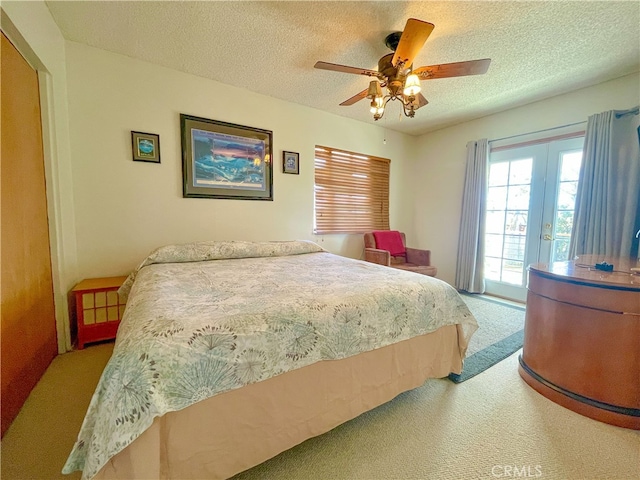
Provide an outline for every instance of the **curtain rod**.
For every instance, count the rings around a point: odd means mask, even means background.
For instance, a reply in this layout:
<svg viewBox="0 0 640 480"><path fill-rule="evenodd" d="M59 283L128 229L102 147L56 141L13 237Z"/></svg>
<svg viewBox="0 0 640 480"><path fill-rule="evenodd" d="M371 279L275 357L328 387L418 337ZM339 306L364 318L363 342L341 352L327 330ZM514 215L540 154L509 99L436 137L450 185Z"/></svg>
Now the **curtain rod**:
<svg viewBox="0 0 640 480"><path fill-rule="evenodd" d="M615 116L616 118L620 118L627 115L638 115L640 112L640 106L637 106L633 108L632 109L620 111L616 111Z"/></svg>
<svg viewBox="0 0 640 480"><path fill-rule="evenodd" d="M578 122L550 128L539 130L537 131L524 133L496 139L488 140L489 143L510 139L528 135L530 135L550 131L556 130L572 126L574 126L588 123L586 121L582 121Z"/></svg>

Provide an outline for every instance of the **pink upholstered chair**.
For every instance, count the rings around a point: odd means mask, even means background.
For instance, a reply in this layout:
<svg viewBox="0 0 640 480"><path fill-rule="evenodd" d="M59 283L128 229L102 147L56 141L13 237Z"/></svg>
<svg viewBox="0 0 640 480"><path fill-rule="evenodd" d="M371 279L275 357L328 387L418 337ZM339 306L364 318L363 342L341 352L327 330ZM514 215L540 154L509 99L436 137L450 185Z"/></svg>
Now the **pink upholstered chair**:
<svg viewBox="0 0 640 480"><path fill-rule="evenodd" d="M410 248L406 248L406 238L404 232L398 232L402 242L402 249L404 249L404 253L400 251L394 255L388 250L378 248L375 237L373 232L364 234L365 256L366 261L422 274L431 276L435 276L437 272L437 268L431 265L430 250L425 250Z"/></svg>

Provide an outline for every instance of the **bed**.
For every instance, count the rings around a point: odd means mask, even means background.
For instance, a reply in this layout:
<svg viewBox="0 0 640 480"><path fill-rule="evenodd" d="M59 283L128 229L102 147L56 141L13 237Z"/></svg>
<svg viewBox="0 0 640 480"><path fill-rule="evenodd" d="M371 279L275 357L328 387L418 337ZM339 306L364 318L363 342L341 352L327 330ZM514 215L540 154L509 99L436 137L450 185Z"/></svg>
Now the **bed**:
<svg viewBox="0 0 640 480"><path fill-rule="evenodd" d="M423 383L428 378L444 377L451 372L460 373L468 342L478 324L452 286L433 278L334 255L312 242L235 242L208 242L162 247L148 256L124 283L119 293L127 298L127 307L120 326L112 356L101 377L76 442L62 472L83 471L83 478L226 478L258 464L307 439L320 434Z"/></svg>

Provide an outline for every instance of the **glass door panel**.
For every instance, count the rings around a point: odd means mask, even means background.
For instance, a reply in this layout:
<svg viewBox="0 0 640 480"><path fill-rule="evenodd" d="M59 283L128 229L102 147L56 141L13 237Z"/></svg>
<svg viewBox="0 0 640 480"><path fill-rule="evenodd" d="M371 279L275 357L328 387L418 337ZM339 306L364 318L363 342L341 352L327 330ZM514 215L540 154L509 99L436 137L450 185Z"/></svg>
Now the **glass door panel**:
<svg viewBox="0 0 640 480"><path fill-rule="evenodd" d="M486 217L485 244L485 281L487 293L522 301L526 301L527 266L533 263L567 260L582 152L583 138L577 138L549 143L491 152Z"/></svg>
<svg viewBox="0 0 640 480"><path fill-rule="evenodd" d="M550 143L546 179L546 185L544 202L540 250L537 262L549 263L569 260L568 253L572 228L578 182L582 156L583 137Z"/></svg>
<svg viewBox="0 0 640 480"><path fill-rule="evenodd" d="M545 155L546 149L530 148L499 152L491 155L487 203L485 239L485 280L487 292L504 297L522 299L526 298L526 268L528 261L527 240L529 233L528 227L530 219L529 211L532 198L532 182L534 178L534 166L536 158Z"/></svg>
<svg viewBox="0 0 640 480"><path fill-rule="evenodd" d="M569 260L568 256L568 252L572 228L579 174L582 158L582 150L571 152L561 154L559 192L556 207L553 235L553 245L551 262Z"/></svg>

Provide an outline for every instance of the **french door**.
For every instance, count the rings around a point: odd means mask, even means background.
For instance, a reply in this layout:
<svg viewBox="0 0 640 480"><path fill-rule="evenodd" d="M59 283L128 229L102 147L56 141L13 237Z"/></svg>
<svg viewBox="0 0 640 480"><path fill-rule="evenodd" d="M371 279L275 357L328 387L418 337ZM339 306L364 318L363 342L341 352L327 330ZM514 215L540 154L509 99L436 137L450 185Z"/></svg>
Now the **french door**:
<svg viewBox="0 0 640 480"><path fill-rule="evenodd" d="M568 260L568 252L579 173L582 157L583 138L579 137L491 152L486 216L485 255L484 259L486 292L503 297L521 301L526 301L527 266L533 263L548 263Z"/></svg>

